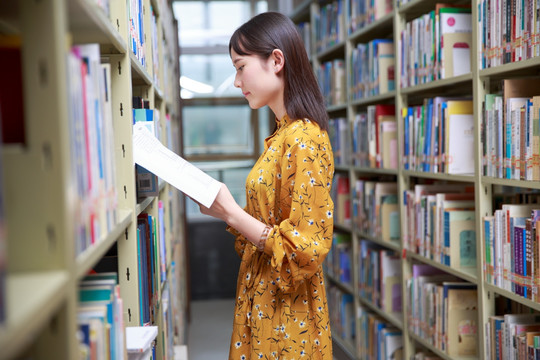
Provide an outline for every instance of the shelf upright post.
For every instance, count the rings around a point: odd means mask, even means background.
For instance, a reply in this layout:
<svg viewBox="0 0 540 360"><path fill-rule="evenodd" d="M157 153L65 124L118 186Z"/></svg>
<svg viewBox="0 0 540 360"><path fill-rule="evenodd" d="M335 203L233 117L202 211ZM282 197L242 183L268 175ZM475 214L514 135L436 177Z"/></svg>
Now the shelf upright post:
<svg viewBox="0 0 540 360"><path fill-rule="evenodd" d="M26 1L19 3L20 17L24 107L26 143L7 151L4 163L7 215L9 232L8 265L10 274L23 273L71 272L75 263L75 257L69 193L66 189L71 189L69 147L69 125L68 118L66 58L67 49L66 42L67 26L66 5L63 0L49 0L40 2ZM68 277L67 290L61 292L55 300L61 305L53 312L34 342L30 350L31 354L50 353L53 349L58 359L69 359L74 357L76 352L75 323L76 302L75 279Z"/></svg>
<svg viewBox="0 0 540 360"><path fill-rule="evenodd" d="M478 19L478 6L476 0L472 0L472 17L473 21L472 32L473 45L472 50L472 54L473 96L475 126L474 127L474 143L475 171L474 182L475 192L476 244L477 248L476 253L476 262L478 307L477 342L478 346L477 351L479 358L485 358L488 353L486 348L487 343L481 339L486 339L486 331L485 324L489 321L489 317L495 314L495 309L494 294L490 290L486 288L486 278L485 273L487 269L485 248L483 244L484 232L484 228L482 218L493 214L492 203L492 186L483 182L483 160L482 140L481 131L483 115L483 103L486 94L490 93L490 83L489 78L480 78L479 55L480 45L478 39L479 39L478 28L475 24L474 19Z"/></svg>
<svg viewBox="0 0 540 360"><path fill-rule="evenodd" d="M403 358L409 359L413 357L415 346L409 335L409 329L407 315L407 304L406 295L408 291L407 286L407 280L411 278L411 265L406 256L407 249L404 237L407 228L406 215L406 210L404 206L404 191L410 188L410 178L404 174L404 161L403 157L404 135L404 125L401 110L408 107L408 99L406 94L402 94L401 89L401 64L402 60L400 56L401 37L401 33L406 24L406 19L404 14L400 14L397 0L393 10L393 30L395 61L394 70L396 95L395 98L396 119L398 123L398 170L397 174L398 190L398 201L400 210L402 274L402 319L403 327L402 331L403 341Z"/></svg>
<svg viewBox="0 0 540 360"><path fill-rule="evenodd" d="M137 225L136 203L135 171L133 164L132 139L132 97L133 93L132 82L131 59L130 55L132 51L130 45L127 2L113 1L111 5L111 17L118 27L119 32L128 45L127 53L116 56L111 56L111 71L113 110L113 117L115 133L117 178L118 208L131 210L131 221L124 234L117 242L118 250L118 272L121 295L124 305L124 322L126 326L139 326L141 321L138 278Z"/></svg>

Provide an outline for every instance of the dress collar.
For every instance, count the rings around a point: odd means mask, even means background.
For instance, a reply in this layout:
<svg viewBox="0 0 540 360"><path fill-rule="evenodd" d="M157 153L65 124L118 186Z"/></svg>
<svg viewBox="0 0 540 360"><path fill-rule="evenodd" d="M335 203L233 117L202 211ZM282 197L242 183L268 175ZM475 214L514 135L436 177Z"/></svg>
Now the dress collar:
<svg viewBox="0 0 540 360"><path fill-rule="evenodd" d="M275 118L277 126L278 129L284 126L290 122L292 122L291 121L288 115L286 113L281 119Z"/></svg>

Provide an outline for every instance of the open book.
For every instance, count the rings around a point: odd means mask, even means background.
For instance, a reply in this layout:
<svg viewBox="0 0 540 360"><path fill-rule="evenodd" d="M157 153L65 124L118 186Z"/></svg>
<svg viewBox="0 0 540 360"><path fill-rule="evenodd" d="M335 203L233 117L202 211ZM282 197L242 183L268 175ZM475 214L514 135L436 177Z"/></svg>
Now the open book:
<svg viewBox="0 0 540 360"><path fill-rule="evenodd" d="M194 200L208 208L211 206L217 195L222 184L167 148L141 123L135 123L133 127L133 157L135 163L145 168L175 187Z"/></svg>

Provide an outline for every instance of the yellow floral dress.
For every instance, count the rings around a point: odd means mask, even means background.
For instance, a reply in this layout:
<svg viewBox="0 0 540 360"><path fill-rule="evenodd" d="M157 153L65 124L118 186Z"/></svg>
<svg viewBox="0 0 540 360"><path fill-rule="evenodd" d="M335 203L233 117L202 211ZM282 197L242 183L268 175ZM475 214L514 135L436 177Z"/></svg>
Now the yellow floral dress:
<svg viewBox="0 0 540 360"><path fill-rule="evenodd" d="M291 120L286 116L277 122L277 130L265 140L265 150L247 177L246 186L247 204L245 210L256 218L272 227L262 253L236 230L229 227L228 231L236 236L235 247L242 260L239 271L233 330L229 358L237 360L262 359L278 359L282 360L301 359L332 359L332 344L323 274L321 265L331 247L333 227L333 204L330 193L334 170L332 150L327 132L321 130L317 124L308 120Z"/></svg>

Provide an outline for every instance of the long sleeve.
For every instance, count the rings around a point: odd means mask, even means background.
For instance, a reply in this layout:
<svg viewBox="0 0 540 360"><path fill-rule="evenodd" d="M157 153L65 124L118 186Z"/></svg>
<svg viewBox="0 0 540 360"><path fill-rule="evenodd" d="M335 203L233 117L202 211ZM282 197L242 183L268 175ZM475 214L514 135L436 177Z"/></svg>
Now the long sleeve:
<svg viewBox="0 0 540 360"><path fill-rule="evenodd" d="M283 293L293 292L301 282L312 277L324 260L331 246L333 222L333 204L330 194L333 171L331 149L325 132L316 137L308 131L288 136L285 141L278 178L281 182L277 207L281 213L279 217L284 220L275 225L267 240L264 252L271 256L272 280L276 282Z"/></svg>

